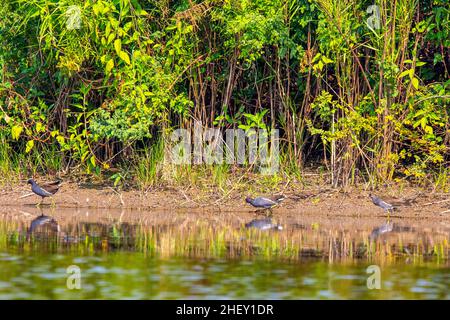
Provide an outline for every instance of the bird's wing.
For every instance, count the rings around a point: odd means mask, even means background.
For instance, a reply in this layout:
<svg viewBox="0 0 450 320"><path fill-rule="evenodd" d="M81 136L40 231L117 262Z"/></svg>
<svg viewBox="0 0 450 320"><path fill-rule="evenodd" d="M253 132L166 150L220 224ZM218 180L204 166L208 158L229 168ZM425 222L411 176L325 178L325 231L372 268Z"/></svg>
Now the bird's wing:
<svg viewBox="0 0 450 320"><path fill-rule="evenodd" d="M41 187L41 189L49 193L54 194L59 190L61 181L54 181L56 182L52 182L44 184Z"/></svg>
<svg viewBox="0 0 450 320"><path fill-rule="evenodd" d="M382 207L392 209L393 207L394 206L380 199L380 204Z"/></svg>
<svg viewBox="0 0 450 320"><path fill-rule="evenodd" d="M58 181L49 182L42 185L43 186L57 186L61 185L62 181L60 180L56 180Z"/></svg>
<svg viewBox="0 0 450 320"><path fill-rule="evenodd" d="M260 197L260 200L270 204L276 205L278 203L276 202L271 199L263 197Z"/></svg>
<svg viewBox="0 0 450 320"><path fill-rule="evenodd" d="M37 194L41 196L51 196L55 193L56 193L57 190L53 192L48 191L39 186L37 186L38 189L36 191Z"/></svg>

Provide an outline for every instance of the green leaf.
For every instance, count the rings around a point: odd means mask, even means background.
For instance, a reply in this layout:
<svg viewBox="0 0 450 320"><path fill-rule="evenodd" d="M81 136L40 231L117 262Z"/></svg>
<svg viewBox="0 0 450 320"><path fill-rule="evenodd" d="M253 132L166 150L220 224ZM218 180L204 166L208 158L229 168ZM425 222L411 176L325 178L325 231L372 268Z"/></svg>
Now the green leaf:
<svg viewBox="0 0 450 320"><path fill-rule="evenodd" d="M13 126L11 130L11 134L13 139L16 140L18 140L22 131L23 131L23 127L17 126Z"/></svg>
<svg viewBox="0 0 450 320"><path fill-rule="evenodd" d="M399 75L399 77L400 79L407 75L409 75L413 69L409 69L404 71Z"/></svg>
<svg viewBox="0 0 450 320"><path fill-rule="evenodd" d="M34 142L33 140L29 140L26 145L26 149L25 152L28 153L31 151L34 146Z"/></svg>
<svg viewBox="0 0 450 320"><path fill-rule="evenodd" d="M317 67L321 72L323 69L323 67L324 65L322 61L320 61L316 64L317 66Z"/></svg>
<svg viewBox="0 0 450 320"><path fill-rule="evenodd" d="M422 129L426 129L424 128L426 127L428 122L426 117L425 117L423 118L422 118L420 122Z"/></svg>
<svg viewBox="0 0 450 320"><path fill-rule="evenodd" d="M65 141L64 136L58 135L56 138L59 144L62 145L66 142Z"/></svg>
<svg viewBox="0 0 450 320"><path fill-rule="evenodd" d="M137 15L142 16L148 15L148 14L145 10L141 9L136 11Z"/></svg>
<svg viewBox="0 0 450 320"><path fill-rule="evenodd" d="M130 61L130 59L128 53L124 51L122 51L119 53L119 57L128 64L132 63Z"/></svg>
<svg viewBox="0 0 450 320"><path fill-rule="evenodd" d="M326 64L332 63L334 61L324 56L323 55L321 60Z"/></svg>
<svg viewBox="0 0 450 320"><path fill-rule="evenodd" d="M36 125L36 132L40 133L39 132L43 129L43 126L41 122L37 122Z"/></svg>
<svg viewBox="0 0 450 320"><path fill-rule="evenodd" d="M115 33L111 33L108 37L107 42L107 44L111 43L112 41L115 37Z"/></svg>
<svg viewBox="0 0 450 320"><path fill-rule="evenodd" d="M120 56L121 51L122 53L121 46L122 48L121 44L121 40L120 39L116 39L114 42L114 47L116 51L116 53Z"/></svg>
<svg viewBox="0 0 450 320"><path fill-rule="evenodd" d="M106 25L105 32L105 36L108 37L111 31L111 24L109 21Z"/></svg>
<svg viewBox="0 0 450 320"><path fill-rule="evenodd" d="M105 70L108 75L113 68L114 66L114 61L112 58L107 62Z"/></svg>
<svg viewBox="0 0 450 320"><path fill-rule="evenodd" d="M99 12L100 9L98 4L94 4L93 7L93 11L96 16L97 14L98 16Z"/></svg>
<svg viewBox="0 0 450 320"><path fill-rule="evenodd" d="M117 186L121 179L121 176L119 175L117 175L114 180L114 186Z"/></svg>
<svg viewBox="0 0 450 320"><path fill-rule="evenodd" d="M89 154L89 151L86 151L82 154L81 159L82 163L83 162L88 154Z"/></svg>
<svg viewBox="0 0 450 320"><path fill-rule="evenodd" d="M317 53L314 58L313 57L312 63L314 63L319 60L319 59L321 56L321 54L319 53Z"/></svg>
<svg viewBox="0 0 450 320"><path fill-rule="evenodd" d="M94 167L96 166L96 161L94 156L93 156L89 158L89 161L93 168Z"/></svg>
<svg viewBox="0 0 450 320"><path fill-rule="evenodd" d="M413 124L413 128L417 128L421 123L422 119L420 119Z"/></svg>
<svg viewBox="0 0 450 320"><path fill-rule="evenodd" d="M415 77L413 78L412 78L411 82L413 86L417 91L419 87L419 80Z"/></svg>

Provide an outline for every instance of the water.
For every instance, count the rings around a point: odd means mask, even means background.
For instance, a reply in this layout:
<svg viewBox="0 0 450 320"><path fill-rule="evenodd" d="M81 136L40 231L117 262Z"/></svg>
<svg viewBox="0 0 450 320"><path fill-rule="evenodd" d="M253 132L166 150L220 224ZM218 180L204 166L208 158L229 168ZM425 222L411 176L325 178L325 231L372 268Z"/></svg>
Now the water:
<svg viewBox="0 0 450 320"><path fill-rule="evenodd" d="M303 216L274 218L273 226L281 225L284 229L272 228L265 222L248 224L255 217L244 213L222 213L219 219L215 214L184 212L139 212L63 210L40 212L27 208L28 213L21 209L9 209L0 216L0 299L449 299L450 265L448 258L449 226L441 221L394 219L388 222L382 219L362 219ZM80 289L69 290L67 286L68 277L67 268L73 265L79 268L81 276ZM379 266L381 290L367 288L367 278L373 274L366 273L369 265ZM35 219L42 213L49 217ZM246 224L263 228L246 228Z"/></svg>

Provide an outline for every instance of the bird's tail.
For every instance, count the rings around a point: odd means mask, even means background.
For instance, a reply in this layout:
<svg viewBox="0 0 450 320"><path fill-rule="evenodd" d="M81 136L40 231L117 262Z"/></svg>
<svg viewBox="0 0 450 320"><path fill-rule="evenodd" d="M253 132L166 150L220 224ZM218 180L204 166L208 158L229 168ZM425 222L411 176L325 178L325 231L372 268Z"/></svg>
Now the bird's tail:
<svg viewBox="0 0 450 320"><path fill-rule="evenodd" d="M278 195L280 196L276 196L274 200L276 202L279 204L280 203L287 198L285 195Z"/></svg>

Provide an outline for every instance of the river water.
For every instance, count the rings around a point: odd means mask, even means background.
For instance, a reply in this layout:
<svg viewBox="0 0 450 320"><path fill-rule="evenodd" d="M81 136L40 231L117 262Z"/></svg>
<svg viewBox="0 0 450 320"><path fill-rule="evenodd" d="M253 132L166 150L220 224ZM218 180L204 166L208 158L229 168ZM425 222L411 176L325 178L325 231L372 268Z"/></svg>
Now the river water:
<svg viewBox="0 0 450 320"><path fill-rule="evenodd" d="M109 210L65 209L24 207L0 209L0 299L429 299L449 299L450 276L449 247L450 225L445 221L421 219L378 219L288 214L267 218L243 212L173 212L160 210L156 212Z"/></svg>

